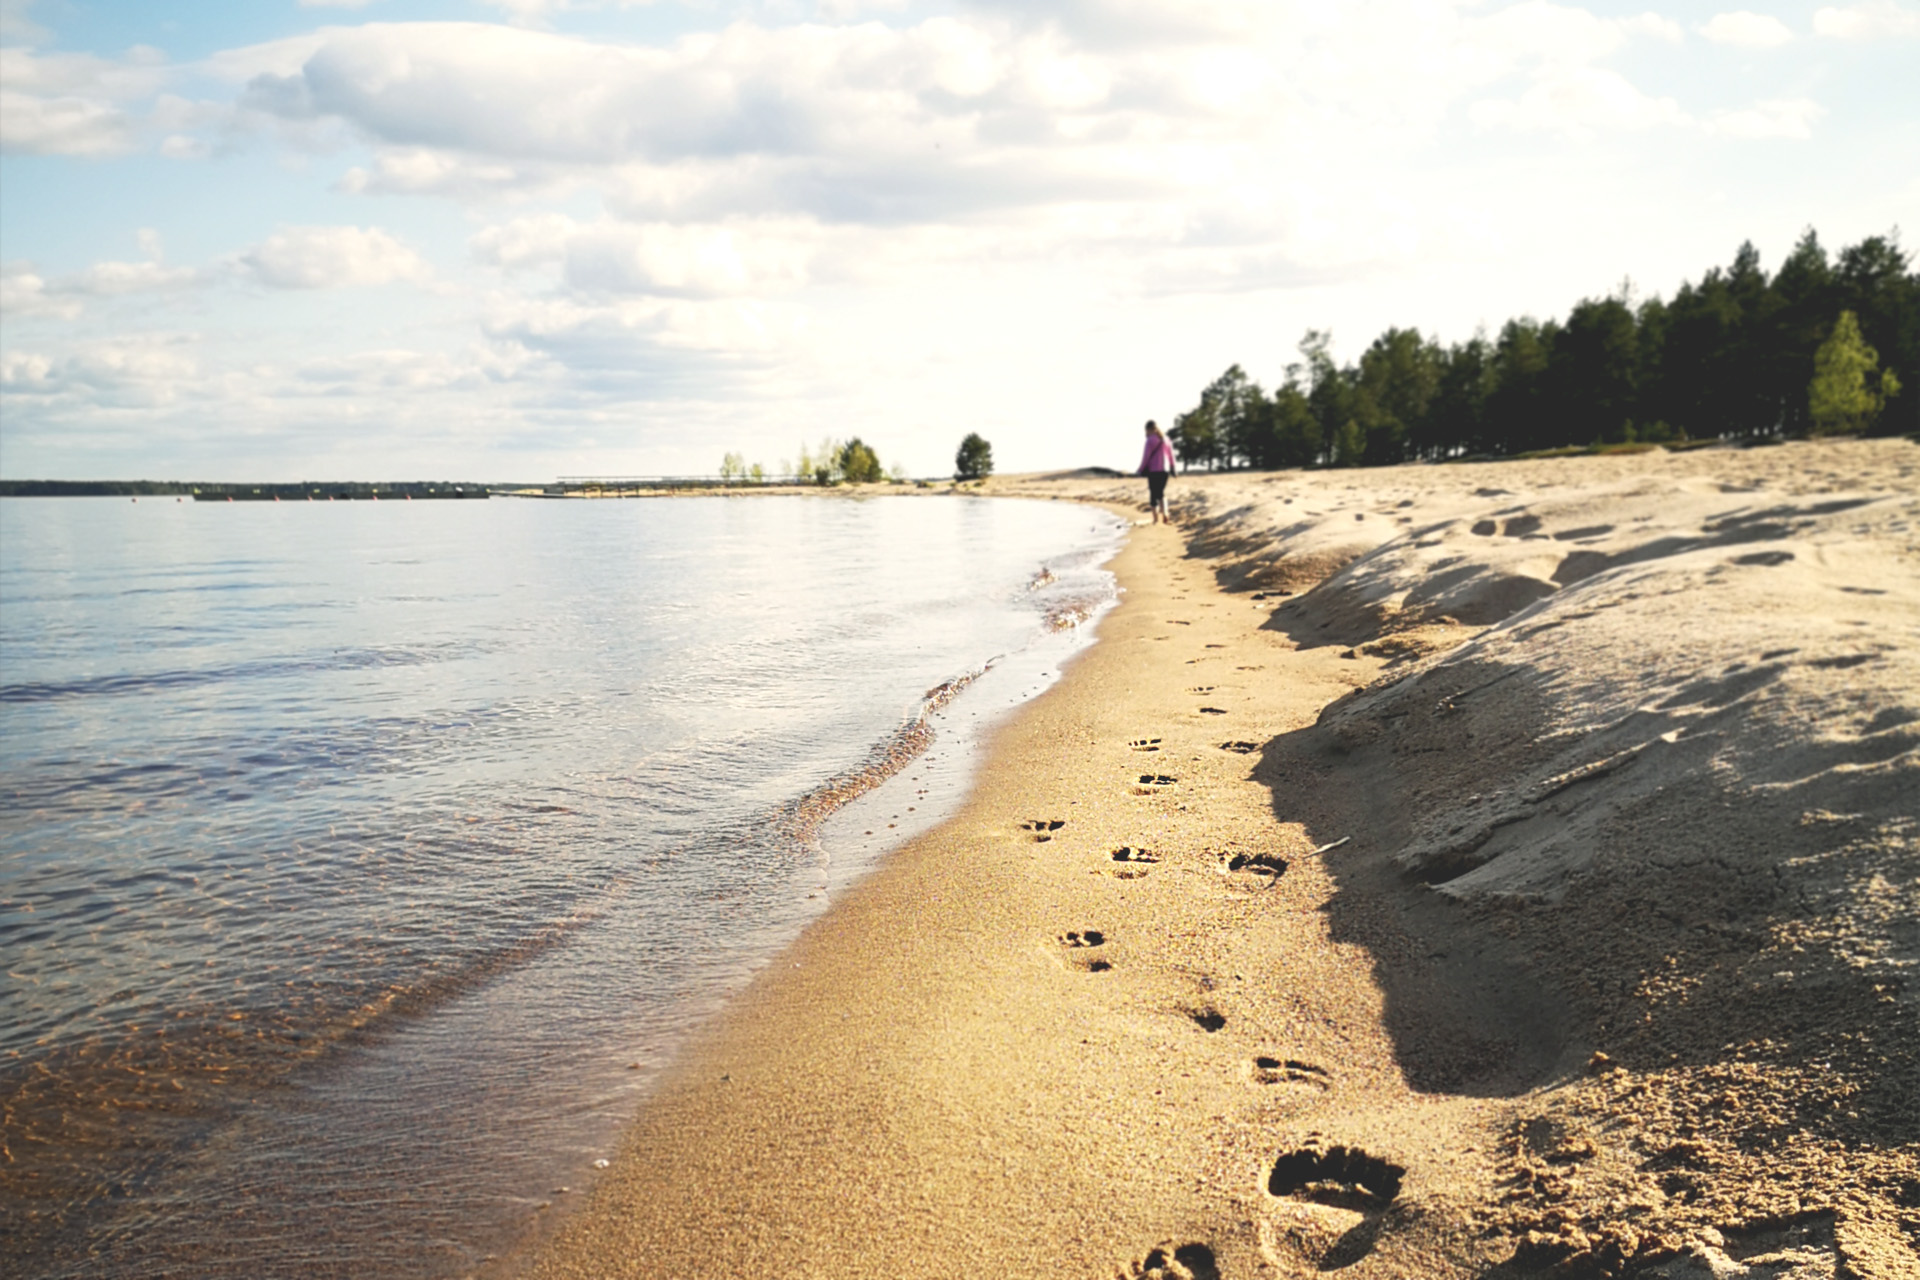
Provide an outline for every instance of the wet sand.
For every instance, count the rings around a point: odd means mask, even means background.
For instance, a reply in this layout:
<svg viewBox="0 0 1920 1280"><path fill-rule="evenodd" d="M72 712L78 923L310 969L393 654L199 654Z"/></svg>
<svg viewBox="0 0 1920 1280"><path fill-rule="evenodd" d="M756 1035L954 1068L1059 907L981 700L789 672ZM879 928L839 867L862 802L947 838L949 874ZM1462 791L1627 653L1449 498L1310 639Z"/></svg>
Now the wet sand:
<svg viewBox="0 0 1920 1280"><path fill-rule="evenodd" d="M1139 527L1114 566L1127 593L1067 677L998 731L977 789L958 816L899 851L816 922L682 1058L635 1123L615 1164L522 1272L537 1277L1357 1276L1896 1277L1920 1272L1920 1042L1913 981L1920 901L1920 449L1899 440L1340 473L1180 477L1174 529ZM987 491L1138 507L1137 483L1070 475L995 479Z"/></svg>

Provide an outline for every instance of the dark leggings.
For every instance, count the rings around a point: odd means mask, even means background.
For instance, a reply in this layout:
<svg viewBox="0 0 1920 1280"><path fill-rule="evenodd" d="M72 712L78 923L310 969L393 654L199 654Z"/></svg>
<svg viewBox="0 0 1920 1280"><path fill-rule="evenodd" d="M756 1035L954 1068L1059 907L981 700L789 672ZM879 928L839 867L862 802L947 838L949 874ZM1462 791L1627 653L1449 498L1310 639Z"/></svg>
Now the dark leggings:
<svg viewBox="0 0 1920 1280"><path fill-rule="evenodd" d="M1157 506L1163 502L1169 473L1164 471L1148 471L1146 475L1149 486L1150 506Z"/></svg>

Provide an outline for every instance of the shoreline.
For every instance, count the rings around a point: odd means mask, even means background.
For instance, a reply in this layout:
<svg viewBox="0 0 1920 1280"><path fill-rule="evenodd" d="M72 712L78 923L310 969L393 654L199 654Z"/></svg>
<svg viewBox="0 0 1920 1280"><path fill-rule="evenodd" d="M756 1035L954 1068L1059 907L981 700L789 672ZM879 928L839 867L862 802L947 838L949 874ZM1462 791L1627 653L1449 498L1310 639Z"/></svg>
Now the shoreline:
<svg viewBox="0 0 1920 1280"><path fill-rule="evenodd" d="M1909 948L1899 931L1920 887L1920 844L1900 804L1920 775L1920 684L1908 644L1920 612L1916 451L1905 442L1845 442L1765 450L1365 473L1181 477L1177 529L1139 528L1113 564L1124 595L1062 681L995 730L973 792L956 815L893 853L819 919L683 1055L626 1134L620 1158L544 1247L499 1273L530 1276L1305 1276L1908 1277L1920 1261L1920 1130ZM1009 476L987 493L1134 505L1130 482Z"/></svg>
<svg viewBox="0 0 1920 1280"><path fill-rule="evenodd" d="M793 1275L1111 1274L1183 1232L1202 1236L1218 1188L1258 1184L1258 1131L1282 1106L1332 1113L1320 1079L1340 1075L1343 1105L1392 1087L1392 1053L1383 1036L1365 1034L1370 984L1358 950L1328 943L1321 920L1303 907L1317 889L1306 867L1277 880L1253 864L1226 871L1235 854L1307 859L1316 842L1299 823L1250 839L1241 833L1271 827L1265 793L1221 739L1296 729L1355 683L1350 663L1318 654L1311 684L1269 669L1264 709L1220 716L1199 709L1186 663L1218 669L1223 646L1257 637L1257 609L1171 628L1164 616L1219 608L1172 534L1141 529L1112 564L1127 592L1060 684L1027 704L990 737L987 766L959 814L895 852L833 906L688 1049L628 1133L621 1157L521 1275ZM1263 1009L1246 984L1289 967L1288 950L1320 952L1311 1010ZM1131 687L1140 650L1165 646L1182 681L1154 691ZM1251 935L1246 925L1290 901L1294 946ZM1210 933L1234 946L1196 967L1191 940ZM1237 1136L1222 1147L1215 1117L1236 1110ZM1186 1165L1196 1159L1209 1170L1198 1186ZM1231 790L1236 822L1219 822Z"/></svg>

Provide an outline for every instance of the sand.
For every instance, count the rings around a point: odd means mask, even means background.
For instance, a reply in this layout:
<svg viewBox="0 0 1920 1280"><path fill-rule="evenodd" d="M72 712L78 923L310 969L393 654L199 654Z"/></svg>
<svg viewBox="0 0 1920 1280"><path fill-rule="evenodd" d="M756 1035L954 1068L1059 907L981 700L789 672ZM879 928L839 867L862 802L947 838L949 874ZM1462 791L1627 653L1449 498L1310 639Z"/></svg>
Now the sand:
<svg viewBox="0 0 1920 1280"><path fill-rule="evenodd" d="M1920 447L1884 440L1343 472L1178 477L1175 528L1139 527L1114 565L1126 594L1066 678L996 733L979 787L954 819L895 853L815 924L686 1052L632 1127L619 1159L522 1272L533 1277L1272 1277L1313 1276L1902 1277L1920 1267ZM1140 483L1077 475L994 479L987 492L1141 507Z"/></svg>

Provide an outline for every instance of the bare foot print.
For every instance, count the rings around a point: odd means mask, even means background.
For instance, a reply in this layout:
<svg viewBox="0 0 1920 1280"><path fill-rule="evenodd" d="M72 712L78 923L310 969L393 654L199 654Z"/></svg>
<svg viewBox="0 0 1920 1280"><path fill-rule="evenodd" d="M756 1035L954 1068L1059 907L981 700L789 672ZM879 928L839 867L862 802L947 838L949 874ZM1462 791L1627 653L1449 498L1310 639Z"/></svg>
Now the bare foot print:
<svg viewBox="0 0 1920 1280"><path fill-rule="evenodd" d="M1229 713L1224 709L1208 706L1204 706L1199 708L1200 714L1219 715L1224 715Z"/></svg>
<svg viewBox="0 0 1920 1280"><path fill-rule="evenodd" d="M1210 1034L1220 1031L1226 1024L1226 1017L1211 1007L1204 1007L1187 1011L1187 1016L1204 1031Z"/></svg>
<svg viewBox="0 0 1920 1280"><path fill-rule="evenodd" d="M1143 738L1134 740L1129 743L1130 748L1137 752L1156 752L1160 750L1162 740L1158 738Z"/></svg>
<svg viewBox="0 0 1920 1280"><path fill-rule="evenodd" d="M1324 1145L1319 1135L1310 1135L1308 1144L1279 1156L1268 1179L1268 1191L1275 1196L1283 1196L1367 1212L1381 1208L1398 1197L1406 1171L1402 1166L1342 1145Z"/></svg>
<svg viewBox="0 0 1920 1280"><path fill-rule="evenodd" d="M1093 949L1103 948L1108 940L1101 930L1089 930L1070 931L1058 940L1059 945L1068 953L1068 964L1088 973L1101 973L1110 971L1114 966L1106 956L1077 954Z"/></svg>
<svg viewBox="0 0 1920 1280"><path fill-rule="evenodd" d="M1049 842L1052 838L1052 833L1066 826L1065 820L1029 820L1021 823L1019 828L1030 833L1033 841L1039 843Z"/></svg>
<svg viewBox="0 0 1920 1280"><path fill-rule="evenodd" d="M1221 1280L1221 1275L1214 1252L1209 1246L1198 1243L1175 1244L1168 1242L1149 1251L1145 1258L1118 1274L1119 1280Z"/></svg>
<svg viewBox="0 0 1920 1280"><path fill-rule="evenodd" d="M1240 872L1277 878L1285 873L1290 865L1287 860L1275 854L1267 853L1246 854L1236 853L1227 858L1225 865L1228 872Z"/></svg>
<svg viewBox="0 0 1920 1280"><path fill-rule="evenodd" d="M1297 1084L1326 1089L1331 1087L1331 1080L1327 1072L1316 1066L1297 1060L1262 1055L1252 1060L1253 1079L1259 1084Z"/></svg>
<svg viewBox="0 0 1920 1280"><path fill-rule="evenodd" d="M1239 754L1250 754L1260 750L1259 744L1255 742L1239 740L1220 743L1220 749Z"/></svg>

